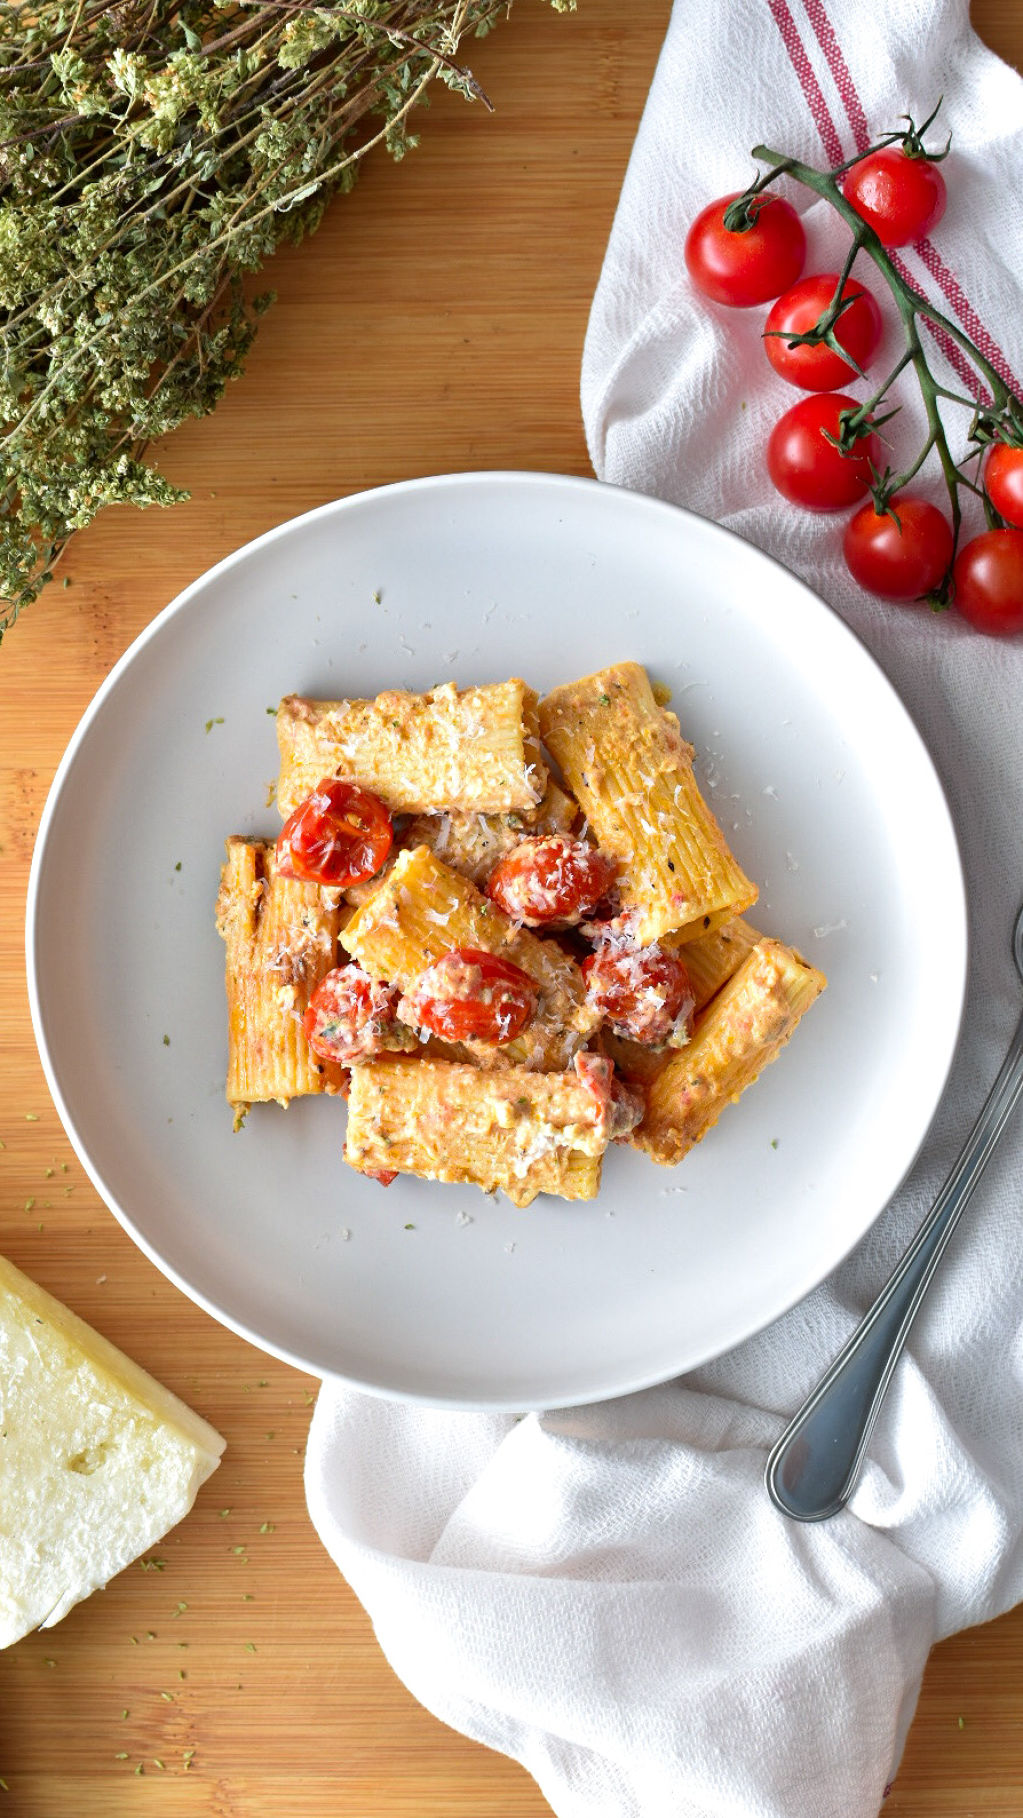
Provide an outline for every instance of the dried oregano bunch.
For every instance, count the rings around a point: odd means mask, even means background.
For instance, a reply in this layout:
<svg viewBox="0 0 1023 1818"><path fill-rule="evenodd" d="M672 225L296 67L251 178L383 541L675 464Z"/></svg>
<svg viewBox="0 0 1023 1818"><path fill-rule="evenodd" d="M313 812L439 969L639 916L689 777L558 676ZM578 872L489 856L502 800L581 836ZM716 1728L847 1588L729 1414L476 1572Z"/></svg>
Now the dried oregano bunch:
<svg viewBox="0 0 1023 1818"><path fill-rule="evenodd" d="M342 6L289 0L26 0L0 7L0 392L3 506L0 533L0 636L39 592L70 535L109 503L170 504L185 497L144 460L149 443L187 419L210 412L241 367L270 296L246 297L242 282L281 245L315 230L332 195L352 187L362 157L380 143L397 159L416 142L407 121L433 80L489 105L468 69L455 60L464 34L484 35L508 9L506 0L347 0Z"/></svg>

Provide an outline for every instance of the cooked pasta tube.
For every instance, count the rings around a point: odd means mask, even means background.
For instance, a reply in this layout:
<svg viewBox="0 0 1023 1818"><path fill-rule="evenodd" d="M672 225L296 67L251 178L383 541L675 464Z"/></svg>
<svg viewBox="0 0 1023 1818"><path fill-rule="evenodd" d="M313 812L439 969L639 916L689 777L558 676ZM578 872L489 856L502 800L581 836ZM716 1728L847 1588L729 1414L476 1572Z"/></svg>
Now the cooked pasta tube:
<svg viewBox="0 0 1023 1818"><path fill-rule="evenodd" d="M528 1206L540 1192L572 1200L593 1200L599 1189L602 1154L608 1140L593 1093L575 1073L539 1073L520 1067L485 1074L470 1065L437 1060L379 1059L352 1069L345 1156L350 1165L367 1174L408 1173L432 1180L475 1185L488 1192L500 1189L518 1206Z"/></svg>
<svg viewBox="0 0 1023 1818"><path fill-rule="evenodd" d="M285 1105L296 1096L340 1090L345 1071L337 1065L318 1060L310 1048L301 1024L310 996L325 974L338 964L338 931L346 911L337 907L334 893L278 874L273 846L264 841L228 838L216 908L216 927L226 943L226 987L228 1006L228 1064L226 1094L238 1127L251 1103L273 1101Z"/></svg>
<svg viewBox="0 0 1023 1818"><path fill-rule="evenodd" d="M712 1127L728 1104L734 1102L778 1054L801 1018L826 985L826 979L794 951L775 939L760 939L697 1020L691 1042L673 1054L646 1087L646 1112L630 1140L662 1165L677 1163Z"/></svg>
<svg viewBox="0 0 1023 1818"><path fill-rule="evenodd" d="M643 667L627 661L554 690L540 702L540 734L582 807L601 849L619 861L618 895L638 945L648 945L670 933L686 941L718 927L753 905L758 893L735 859L695 780L692 747L682 739L677 719L658 705Z"/></svg>
<svg viewBox="0 0 1023 1818"><path fill-rule="evenodd" d="M521 1064L541 1072L565 1068L598 1024L597 1014L586 1002L585 984L579 966L556 942L539 939L527 929L517 927L466 878L443 863L425 846L401 853L375 892L357 911L340 935L342 946L374 977L400 986L404 994L412 993L421 975L447 953L460 948L480 949L505 959L529 975L539 989L537 1009L522 1033L503 1045L466 1039L464 1048L482 1068L501 1068Z"/></svg>
<svg viewBox="0 0 1023 1818"><path fill-rule="evenodd" d="M744 918L737 917L717 929L683 942L676 936L667 936L663 943L666 950L676 953L685 963L693 989L696 1012L700 1012L720 988L734 973L749 953L764 937Z"/></svg>
<svg viewBox="0 0 1023 1818"><path fill-rule="evenodd" d="M276 798L285 818L326 778L336 775L376 793L394 813L458 811L503 814L533 810L542 799L546 778L537 731L537 695L519 678L459 691L449 682L420 695L392 689L370 700L323 701L288 695L281 702L276 713L281 762Z"/></svg>

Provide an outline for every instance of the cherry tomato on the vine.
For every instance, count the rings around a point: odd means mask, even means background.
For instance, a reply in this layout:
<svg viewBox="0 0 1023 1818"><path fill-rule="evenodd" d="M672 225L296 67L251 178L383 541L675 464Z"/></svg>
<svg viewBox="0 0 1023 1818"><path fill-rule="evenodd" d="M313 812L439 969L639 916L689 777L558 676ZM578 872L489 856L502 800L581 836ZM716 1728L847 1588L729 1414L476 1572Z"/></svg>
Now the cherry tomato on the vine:
<svg viewBox="0 0 1023 1818"><path fill-rule="evenodd" d="M684 259L694 286L714 301L734 307L745 307L769 301L791 286L802 272L807 245L803 226L797 211L782 198L763 194L750 202L751 225L741 232L725 228L724 215L741 191L714 201L695 218L685 240Z"/></svg>
<svg viewBox="0 0 1023 1818"><path fill-rule="evenodd" d="M1023 531L1014 528L986 530L960 549L953 568L955 607L979 630L996 635L1009 635L1023 631Z"/></svg>
<svg viewBox="0 0 1023 1818"><path fill-rule="evenodd" d="M770 363L783 379L805 391L828 392L850 382L856 375L855 368L824 343L789 346L789 337L810 332L829 308L837 290L840 276L838 272L805 277L775 301L765 323L764 348ZM852 298L836 320L834 334L861 370L866 368L875 353L882 334L882 316L873 295L857 282L848 278L842 290L842 300Z"/></svg>
<svg viewBox="0 0 1023 1818"><path fill-rule="evenodd" d="M884 512L878 513L872 500L867 502L851 518L844 533L844 557L852 576L868 591L888 599L907 601L919 599L936 589L949 569L953 551L953 532L949 521L939 509L927 500L909 494L896 496Z"/></svg>
<svg viewBox="0 0 1023 1818"><path fill-rule="evenodd" d="M842 180L843 193L856 211L873 228L885 247L898 247L916 242L928 234L941 219L945 211L947 196L945 181L938 165L923 157L910 155L900 146L888 146L878 150L853 165Z"/></svg>
<svg viewBox="0 0 1023 1818"><path fill-rule="evenodd" d="M615 861L585 842L562 835L525 837L496 865L487 882L487 893L508 916L531 927L556 923L573 925L592 914L612 884L618 866Z"/></svg>
<svg viewBox="0 0 1023 1818"><path fill-rule="evenodd" d="M994 509L1012 527L1023 530L1023 448L997 442L992 446L985 465L984 483Z"/></svg>
<svg viewBox="0 0 1023 1818"><path fill-rule="evenodd" d="M857 502L869 487L881 457L880 443L873 432L858 440L850 454L844 454L828 437L839 437L841 414L858 408L857 399L837 392L808 395L790 408L777 422L768 440L767 459L769 475L776 488L791 502L812 510L829 511Z"/></svg>
<svg viewBox="0 0 1023 1818"><path fill-rule="evenodd" d="M322 781L286 821L276 845L277 865L283 875L326 886L345 887L374 875L383 865L391 848L393 834L391 817L384 803L375 794L352 783L332 778Z"/></svg>
<svg viewBox="0 0 1023 1818"><path fill-rule="evenodd" d="M449 950L421 974L412 993L400 1001L399 1012L442 1039L455 1042L472 1039L502 1044L515 1038L534 1014L538 1001L538 989L534 980L518 966L485 950L466 947Z"/></svg>

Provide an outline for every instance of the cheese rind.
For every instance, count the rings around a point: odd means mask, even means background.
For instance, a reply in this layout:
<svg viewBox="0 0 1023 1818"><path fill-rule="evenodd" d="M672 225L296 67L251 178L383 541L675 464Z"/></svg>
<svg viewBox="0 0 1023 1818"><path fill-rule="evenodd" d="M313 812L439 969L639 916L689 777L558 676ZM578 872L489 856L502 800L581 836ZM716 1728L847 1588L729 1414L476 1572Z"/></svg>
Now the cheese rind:
<svg viewBox="0 0 1023 1818"><path fill-rule="evenodd" d="M10 1645L35 1628L53 1626L75 1605L160 1540L190 1510L198 1488L217 1466L225 1443L217 1431L123 1353L4 1258L0 1257L0 1648Z"/></svg>

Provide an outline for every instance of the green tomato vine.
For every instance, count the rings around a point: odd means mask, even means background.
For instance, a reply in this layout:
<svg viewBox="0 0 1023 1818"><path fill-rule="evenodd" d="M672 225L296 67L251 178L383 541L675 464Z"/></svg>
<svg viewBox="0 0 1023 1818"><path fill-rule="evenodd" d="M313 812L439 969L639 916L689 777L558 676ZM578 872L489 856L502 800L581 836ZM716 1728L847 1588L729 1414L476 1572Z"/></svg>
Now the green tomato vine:
<svg viewBox="0 0 1023 1818"><path fill-rule="evenodd" d="M934 452L938 457L949 499L953 532L953 556L945 577L931 598L935 606L947 605L951 596L952 570L962 522L962 492L974 494L982 501L989 528L1004 526L980 479L967 471L993 442L1023 447L1023 403L968 335L908 282L880 238L846 198L840 179L853 167L883 148L900 143L907 155L938 163L949 153L951 134L943 147L927 151L924 138L939 112L940 103L919 129L910 118L904 128L885 134L834 170L822 170L763 144L753 148L752 157L767 168L727 210L723 223L733 231L743 231L754 218L749 205L779 178L788 177L828 201L849 228L852 241L831 302L814 327L799 336L785 336L786 345L826 345L848 362L851 358L836 337L836 324L853 299L842 295L858 255L865 254L879 270L895 302L906 344L892 367L868 398L852 410L841 412L835 445L845 453L896 414L898 404L879 417L880 406L891 402L891 390L907 368L913 370L924 406L927 428L922 446L904 469L875 474L872 492L877 512L897 514L896 495L909 484ZM978 376L975 396L954 390L940 383L933 371L919 330L924 320L948 337L970 362ZM957 464L950 445L942 413L943 403L966 408L972 413L967 432L970 452Z"/></svg>

